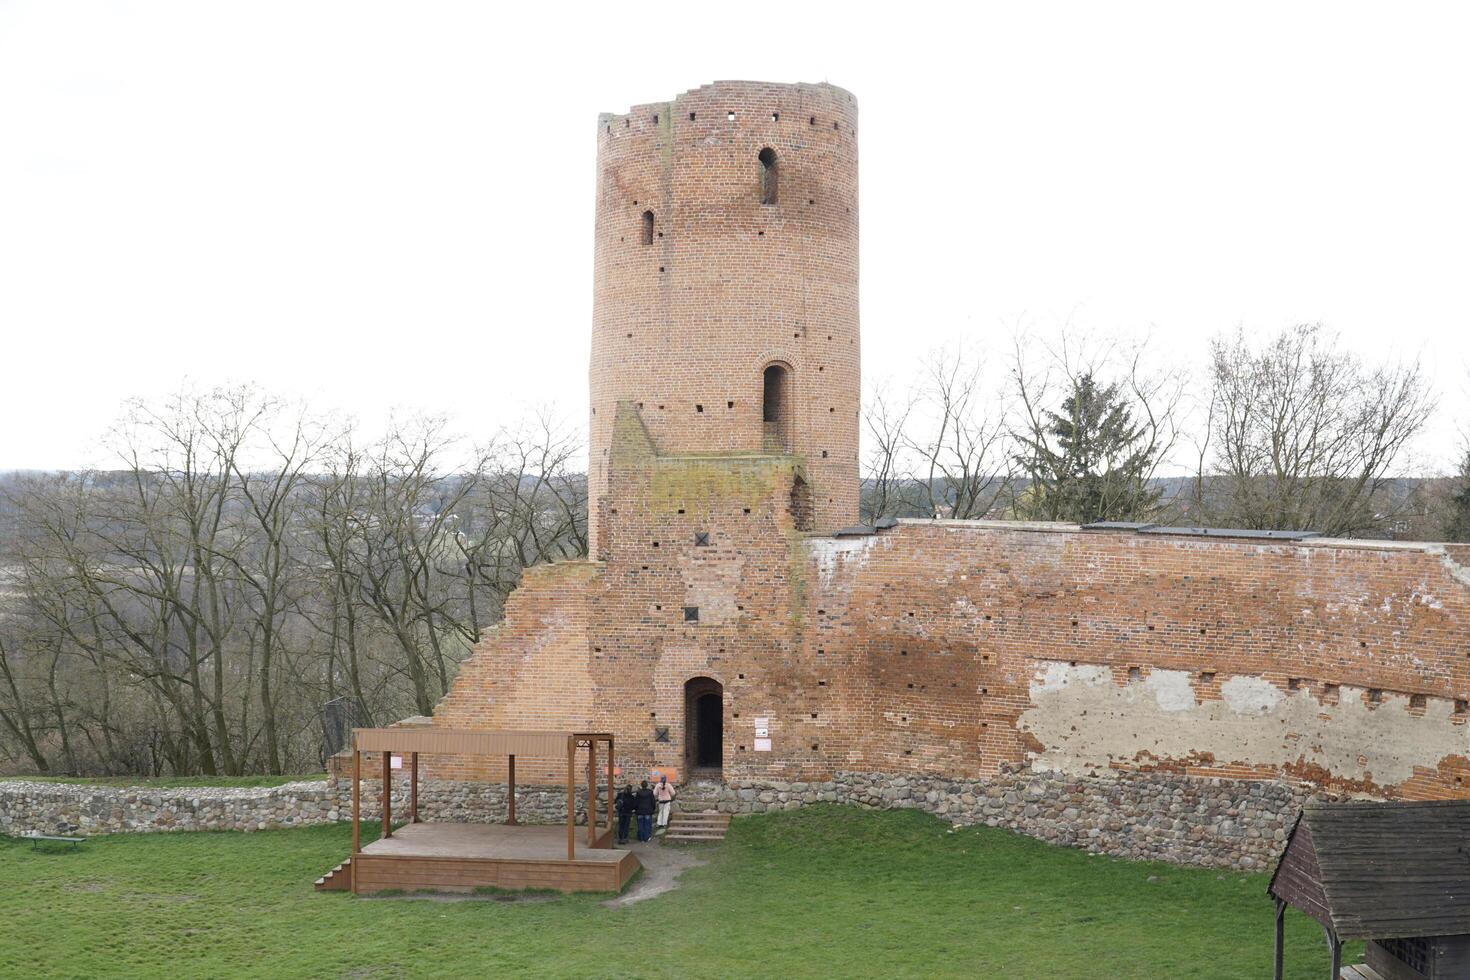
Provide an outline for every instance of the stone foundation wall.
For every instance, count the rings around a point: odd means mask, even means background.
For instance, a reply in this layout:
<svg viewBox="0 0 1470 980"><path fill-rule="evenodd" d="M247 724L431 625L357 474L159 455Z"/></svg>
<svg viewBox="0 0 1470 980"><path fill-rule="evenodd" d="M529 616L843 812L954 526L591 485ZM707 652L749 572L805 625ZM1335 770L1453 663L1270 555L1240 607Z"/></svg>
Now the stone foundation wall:
<svg viewBox="0 0 1470 980"><path fill-rule="evenodd" d="M877 809L908 808L924 810L956 824L980 824L1005 828L1051 843L1123 858L1258 871L1272 866L1310 790L1278 782L1203 778L1150 773L1116 777L1068 777L1060 774L1015 772L984 781L842 772L829 782L768 782L740 780L687 788L680 801L689 808L713 808L732 813L768 812L828 801Z"/></svg>
<svg viewBox="0 0 1470 980"><path fill-rule="evenodd" d="M419 815L425 821L465 823L503 823L507 812L505 784L454 780L425 780L421 778L418 795ZM566 816L566 789L560 786L517 785L517 821L526 824L564 823ZM364 819L380 819L378 781L362 782L361 812ZM409 812L409 779L394 780L392 805L395 822ZM351 779L338 779L334 783L335 800L344 820L351 820ZM583 786L575 794L575 806L578 821L585 819L586 790ZM605 814L606 800L599 796L599 814Z"/></svg>
<svg viewBox="0 0 1470 980"><path fill-rule="evenodd" d="M692 783L681 788L679 806L693 810L715 809L734 814L769 812L819 803L836 803L877 809L918 808L957 824L981 824L1010 829L1047 842L1130 859L1161 860L1179 864L1261 870L1273 864L1308 790L1277 782L1201 778L1152 773L1078 778L1058 774L1006 773L989 780L948 779L840 771L831 782L792 782L749 780ZM183 830L251 830L297 827L351 819L351 782L301 782L269 789L192 789L162 790L0 781L0 834L89 834ZM506 813L504 784L430 780L419 784L419 811L424 820L451 822L500 822ZM518 789L517 816L522 823L559 823L565 819L565 791L560 787L531 786ZM363 782L362 819L379 819L377 783ZM394 815L407 813L408 783L394 782ZM578 820L584 817L585 790L577 794Z"/></svg>
<svg viewBox="0 0 1470 980"><path fill-rule="evenodd" d="M86 836L111 833L186 830L256 830L306 826L350 819L350 811L339 811L336 792L324 781L302 781L269 788L191 788L165 789L16 781L0 781L0 834L17 837L31 833Z"/></svg>
<svg viewBox="0 0 1470 980"><path fill-rule="evenodd" d="M733 814L761 813L829 802L878 809L908 808L924 810L957 824L980 824L1005 828L1051 843L1124 858L1261 871L1273 863L1303 802L1314 793L1311 789L1274 781L1236 780L1153 773L1087 777L1017 771L986 780L953 779L839 771L831 781L799 782L733 779L725 783L697 782L680 787L679 806L693 810L714 809ZM420 785L420 813L425 819L470 822L503 820L506 788L501 784L431 781ZM517 818L526 823L556 823L565 820L565 793L559 787L519 789ZM339 808L350 814L350 782L338 782ZM395 807L400 813L407 790L405 782L395 787ZM364 812L377 791L364 789ZM586 794L578 794L578 813L581 818Z"/></svg>

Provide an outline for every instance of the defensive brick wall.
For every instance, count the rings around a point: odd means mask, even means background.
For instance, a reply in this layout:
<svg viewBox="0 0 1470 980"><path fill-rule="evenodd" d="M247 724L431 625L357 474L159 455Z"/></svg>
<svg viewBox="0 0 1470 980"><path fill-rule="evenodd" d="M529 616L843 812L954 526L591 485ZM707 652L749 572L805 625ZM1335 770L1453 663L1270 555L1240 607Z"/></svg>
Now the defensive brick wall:
<svg viewBox="0 0 1470 980"><path fill-rule="evenodd" d="M689 768L694 735L688 692L712 688L721 692L724 777L820 781L841 770L975 779L1018 768L1077 776L1143 771L1243 779L1286 779L1343 792L1424 798L1464 795L1470 773L1466 698L1470 696L1470 576L1441 546L1321 540L1292 543L1083 530L1074 526L916 520L866 536L833 538L800 532L802 460L790 455L661 455L655 450L636 410L626 405L617 425L612 482L605 498L609 556L604 562L564 564L533 572L509 606L505 622L481 644L435 717L435 724L496 728L548 727L614 731L622 766ZM460 767L445 775L494 774Z"/></svg>
<svg viewBox="0 0 1470 980"><path fill-rule="evenodd" d="M811 642L834 664L824 694L846 708L844 755L873 770L987 775L1008 764L1078 775L1134 768L1237 778L1291 778L1338 790L1422 798L1465 795L1470 654L1470 576L1437 545L1318 540L1290 543L1082 530L1074 526L911 521L867 538L810 541L820 583Z"/></svg>

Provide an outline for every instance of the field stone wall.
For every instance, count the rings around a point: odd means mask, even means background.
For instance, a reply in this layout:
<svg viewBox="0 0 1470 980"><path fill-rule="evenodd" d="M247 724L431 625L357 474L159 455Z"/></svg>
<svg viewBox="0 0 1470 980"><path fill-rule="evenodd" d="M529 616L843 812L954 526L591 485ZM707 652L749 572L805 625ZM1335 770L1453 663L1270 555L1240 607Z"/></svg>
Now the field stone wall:
<svg viewBox="0 0 1470 980"><path fill-rule="evenodd" d="M1122 858L1251 871L1272 867L1304 801L1314 793L1308 788L1281 782L1197 777L1157 773L1078 777L1016 770L981 780L844 772L825 782L773 782L737 780L690 789L681 796L684 806L736 813L760 813L828 802L878 809L922 809L959 826L979 824L1009 829L1049 843Z"/></svg>
<svg viewBox="0 0 1470 980"><path fill-rule="evenodd" d="M919 809L959 825L981 824L1012 830L1049 843L1123 858L1258 871L1272 866L1303 803L1314 792L1309 788L1277 781L1205 778L1163 773L1139 773L1078 777L1016 769L988 779L959 779L840 771L831 780L810 782L755 779L697 781L680 787L679 807L690 810L714 810L734 814L765 813L828 802L874 809ZM420 783L419 806L423 819L459 822L497 822L505 818L504 784L435 779ZM557 787L519 787L516 815L522 823L559 823L565 820L565 791ZM337 782L338 810L350 815L350 781ZM363 811L376 817L376 784L364 783ZM402 814L408 783L395 783L394 811ZM585 793L577 794L578 820L584 817Z"/></svg>
<svg viewBox="0 0 1470 980"><path fill-rule="evenodd" d="M0 835L19 836L30 834L91 836L97 834L132 832L226 830L249 831L324 824L350 818L350 812L339 811L336 792L324 780L302 781L266 788L164 788L69 784L13 780L0 782Z"/></svg>
<svg viewBox="0 0 1470 980"><path fill-rule="evenodd" d="M1258 871L1273 863L1308 790L1281 782L1131 773L1117 776L1076 777L1016 770L984 781L841 771L830 781L794 782L747 779L692 783L681 788L680 807L743 814L788 810L823 802L877 809L920 809L959 825L981 824L1013 830L1047 842L1119 857ZM248 789L161 789L0 781L0 833L16 837L31 833L76 835L197 830L266 830L333 823L351 819L351 784L347 779ZM493 783L429 779L419 786L420 817L429 821L498 822L505 818L505 786ZM517 816L523 823L559 823L565 819L565 792L560 788L523 787L518 791ZM379 820L377 782L363 781L362 819ZM394 818L407 813L408 780L394 781ZM577 794L578 820L584 816L585 789Z"/></svg>

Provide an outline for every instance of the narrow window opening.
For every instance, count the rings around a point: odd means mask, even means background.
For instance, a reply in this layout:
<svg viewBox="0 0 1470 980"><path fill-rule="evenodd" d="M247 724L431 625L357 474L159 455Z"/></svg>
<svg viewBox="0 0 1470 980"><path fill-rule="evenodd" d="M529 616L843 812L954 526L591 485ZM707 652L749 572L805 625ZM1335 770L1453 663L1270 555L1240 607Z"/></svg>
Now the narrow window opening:
<svg viewBox="0 0 1470 980"><path fill-rule="evenodd" d="M689 116L689 121L696 121L696 112L690 112L688 118Z"/></svg>
<svg viewBox="0 0 1470 980"><path fill-rule="evenodd" d="M642 245L651 245L654 239L655 221L653 212L649 210L642 213L641 238Z"/></svg>
<svg viewBox="0 0 1470 980"><path fill-rule="evenodd" d="M772 122L778 122L780 117L778 112L773 112L771 116Z"/></svg>
<svg viewBox="0 0 1470 980"><path fill-rule="evenodd" d="M696 606L685 606L683 609L683 617L685 622L699 622L699 608Z"/></svg>
<svg viewBox="0 0 1470 980"><path fill-rule="evenodd" d="M736 116L735 111L727 111L727 121L734 121Z"/></svg>
<svg viewBox="0 0 1470 980"><path fill-rule="evenodd" d="M790 374L787 368L779 364L771 364L764 371L762 417L764 438L770 448L783 450L790 449L790 425L791 409Z"/></svg>
<svg viewBox="0 0 1470 980"><path fill-rule="evenodd" d="M778 200L778 189L779 175L777 155L773 149L766 147L759 152L758 158L761 168L761 203L765 205L775 205Z"/></svg>

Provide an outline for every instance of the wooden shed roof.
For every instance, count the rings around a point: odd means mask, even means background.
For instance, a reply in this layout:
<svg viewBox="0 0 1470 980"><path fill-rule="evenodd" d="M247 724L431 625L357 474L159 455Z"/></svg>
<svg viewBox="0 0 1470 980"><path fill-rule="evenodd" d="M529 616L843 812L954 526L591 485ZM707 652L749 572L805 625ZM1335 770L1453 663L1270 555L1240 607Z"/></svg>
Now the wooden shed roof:
<svg viewBox="0 0 1470 980"><path fill-rule="evenodd" d="M606 734L593 735L563 731L489 731L405 726L401 727L354 729L354 746L358 751L461 755L514 755L531 758L558 758L566 755L570 737L608 739Z"/></svg>
<svg viewBox="0 0 1470 980"><path fill-rule="evenodd" d="M1269 885L1269 893L1295 905L1327 924L1343 939L1445 936L1470 934L1470 800L1410 802L1310 802L1305 805Z"/></svg>

